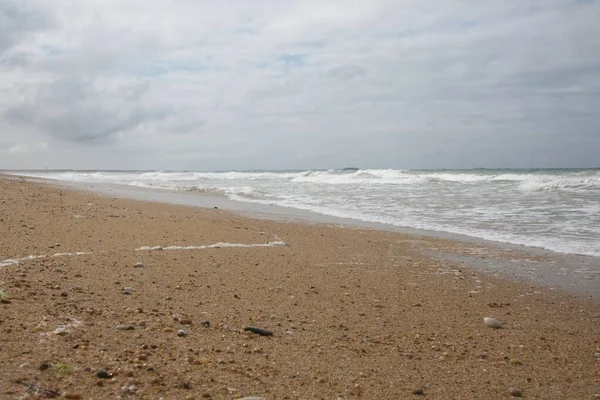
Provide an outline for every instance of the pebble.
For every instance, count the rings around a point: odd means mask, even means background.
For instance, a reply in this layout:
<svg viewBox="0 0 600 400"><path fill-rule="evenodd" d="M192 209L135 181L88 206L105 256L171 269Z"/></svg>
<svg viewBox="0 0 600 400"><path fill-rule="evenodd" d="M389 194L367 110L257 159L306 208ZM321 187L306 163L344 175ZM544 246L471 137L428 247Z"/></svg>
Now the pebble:
<svg viewBox="0 0 600 400"><path fill-rule="evenodd" d="M0 298L0 303L3 304L10 304L13 303L9 300L4 298Z"/></svg>
<svg viewBox="0 0 600 400"><path fill-rule="evenodd" d="M202 325L200 326L206 327L210 327L210 321L206 320L204 322L203 320L200 324Z"/></svg>
<svg viewBox="0 0 600 400"><path fill-rule="evenodd" d="M498 329L502 327L502 325L501 321L491 317L484 317L483 321L486 326L492 328Z"/></svg>
<svg viewBox="0 0 600 400"><path fill-rule="evenodd" d="M416 388L412 390L412 394L414 395L418 395L420 396L424 395L424 390L421 388Z"/></svg>
<svg viewBox="0 0 600 400"><path fill-rule="evenodd" d="M67 399L80 399L82 398L81 394L77 393L69 392L64 392L62 396Z"/></svg>
<svg viewBox="0 0 600 400"><path fill-rule="evenodd" d="M265 329L254 327L248 326L243 328L244 331L250 332L263 336L272 336L273 334L273 332Z"/></svg>
<svg viewBox="0 0 600 400"><path fill-rule="evenodd" d="M509 394L514 397L522 397L522 391L518 388L510 387L509 390Z"/></svg>
<svg viewBox="0 0 600 400"><path fill-rule="evenodd" d="M182 329L177 331L177 335L180 337L184 337L187 336L187 332L184 330Z"/></svg>
<svg viewBox="0 0 600 400"><path fill-rule="evenodd" d="M182 319L178 322L180 322L180 324L185 325L191 325L192 323L191 319Z"/></svg>
<svg viewBox="0 0 600 400"><path fill-rule="evenodd" d="M141 262L137 262L135 265L136 268L139 268L144 267L144 264Z"/></svg>
<svg viewBox="0 0 600 400"><path fill-rule="evenodd" d="M96 373L96 376L101 379L111 379L113 376L114 375L104 370L101 370Z"/></svg>
<svg viewBox="0 0 600 400"><path fill-rule="evenodd" d="M134 292L134 288L132 287L124 287L123 289L123 293L127 295L129 295L133 293Z"/></svg>
<svg viewBox="0 0 600 400"><path fill-rule="evenodd" d="M133 330L136 328L132 325L118 325L117 328L119 330L123 330L130 331L128 330Z"/></svg>
<svg viewBox="0 0 600 400"><path fill-rule="evenodd" d="M41 372L42 371L46 370L52 366L52 364L48 362L42 362L38 368Z"/></svg>
<svg viewBox="0 0 600 400"><path fill-rule="evenodd" d="M126 385L121 388L121 391L125 394L132 394L136 392L137 388L135 385Z"/></svg>

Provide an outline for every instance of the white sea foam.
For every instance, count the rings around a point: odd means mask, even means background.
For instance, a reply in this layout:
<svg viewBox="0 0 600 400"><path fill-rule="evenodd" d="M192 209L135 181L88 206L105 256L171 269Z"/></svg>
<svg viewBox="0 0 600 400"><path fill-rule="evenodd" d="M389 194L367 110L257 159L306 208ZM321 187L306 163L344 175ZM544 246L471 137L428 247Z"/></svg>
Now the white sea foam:
<svg viewBox="0 0 600 400"><path fill-rule="evenodd" d="M268 242L260 244L251 244L231 243L227 243L221 242L209 245L191 246L179 246L175 245L165 246L144 246L134 249L137 251L168 250L200 250L207 249L230 248L242 248L265 247L272 247L287 246L286 242L280 241L275 241L273 242Z"/></svg>
<svg viewBox="0 0 600 400"><path fill-rule="evenodd" d="M64 252L60 253L56 253L50 256L52 257L56 257L75 256L85 255L92 254L89 252Z"/></svg>
<svg viewBox="0 0 600 400"><path fill-rule="evenodd" d="M13 259L7 259L0 262L0 268L12 265L18 265L23 262L36 259L40 259L50 257L56 257L77 256L91 254L90 252L64 252L62 253L57 253L50 255L30 255L25 257Z"/></svg>
<svg viewBox="0 0 600 400"><path fill-rule="evenodd" d="M48 257L44 255L40 256L34 255L28 255L30 256L20 258L12 259L8 259L1 261L0 262L0 268L13 265L17 265L21 263L22 262L37 259Z"/></svg>

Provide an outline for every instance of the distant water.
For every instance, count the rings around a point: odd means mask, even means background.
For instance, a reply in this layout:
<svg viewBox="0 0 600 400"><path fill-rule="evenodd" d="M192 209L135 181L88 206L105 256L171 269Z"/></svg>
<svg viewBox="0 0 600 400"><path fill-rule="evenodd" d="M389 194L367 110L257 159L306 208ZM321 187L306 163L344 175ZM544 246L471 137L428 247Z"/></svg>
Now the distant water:
<svg viewBox="0 0 600 400"><path fill-rule="evenodd" d="M119 184L160 189L194 191L226 196L237 201L270 204L311 211L327 215L414 228L455 233L492 240L545 248L559 252L600 256L600 169L576 170L486 170L365 170L348 169L323 171L230 171L226 172L126 171L80 171L18 172L23 175L68 181Z"/></svg>

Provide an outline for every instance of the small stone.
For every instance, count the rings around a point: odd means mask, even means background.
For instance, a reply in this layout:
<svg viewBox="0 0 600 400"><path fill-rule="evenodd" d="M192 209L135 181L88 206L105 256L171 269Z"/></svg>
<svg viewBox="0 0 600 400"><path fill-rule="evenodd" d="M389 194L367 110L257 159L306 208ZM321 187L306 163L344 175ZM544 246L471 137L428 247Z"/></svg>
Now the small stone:
<svg viewBox="0 0 600 400"><path fill-rule="evenodd" d="M132 394L136 392L137 388L135 385L126 385L121 388L121 391L125 394Z"/></svg>
<svg viewBox="0 0 600 400"><path fill-rule="evenodd" d="M42 371L46 370L52 366L53 365L49 362L42 362L38 368L41 372Z"/></svg>
<svg viewBox="0 0 600 400"><path fill-rule="evenodd" d="M187 332L184 330L182 329L177 331L177 336L182 337L183 337L187 336Z"/></svg>
<svg viewBox="0 0 600 400"><path fill-rule="evenodd" d="M502 327L502 325L501 321L491 317L485 317L483 320L484 324L488 327L496 329L498 329Z"/></svg>
<svg viewBox="0 0 600 400"><path fill-rule="evenodd" d="M64 398L69 399L81 399L82 397L79 393L69 392L65 392L63 395Z"/></svg>
<svg viewBox="0 0 600 400"><path fill-rule="evenodd" d="M200 326L206 327L210 327L210 321L206 320L204 322L203 320L200 324L202 325Z"/></svg>
<svg viewBox="0 0 600 400"><path fill-rule="evenodd" d="M101 379L111 379L113 376L114 375L104 370L101 370L96 373L96 376Z"/></svg>
<svg viewBox="0 0 600 400"><path fill-rule="evenodd" d="M61 297L68 297L68 293L66 292L62 292L61 295Z"/></svg>
<svg viewBox="0 0 600 400"><path fill-rule="evenodd" d="M182 319L178 322L180 322L180 324L185 325L191 325L192 323L191 319Z"/></svg>
<svg viewBox="0 0 600 400"><path fill-rule="evenodd" d="M514 365L520 365L522 364L521 360L517 359L510 359L510 363Z"/></svg>
<svg viewBox="0 0 600 400"><path fill-rule="evenodd" d="M122 325L118 325L117 328L119 330L123 330L128 331L133 330L136 328L132 325L124 324Z"/></svg>
<svg viewBox="0 0 600 400"><path fill-rule="evenodd" d="M416 388L412 389L412 391L413 396L414 395L418 395L420 396L424 395L424 390L421 388Z"/></svg>
<svg viewBox="0 0 600 400"><path fill-rule="evenodd" d="M510 387L509 390L509 394L514 397L522 397L522 391L518 388Z"/></svg>
<svg viewBox="0 0 600 400"><path fill-rule="evenodd" d="M134 288L132 287L124 287L123 289L123 293L127 295L131 295L134 291Z"/></svg>
<svg viewBox="0 0 600 400"><path fill-rule="evenodd" d="M243 328L243 330L247 332L251 332L257 334L261 336L272 336L273 334L273 332L262 328L248 326Z"/></svg>
<svg viewBox="0 0 600 400"><path fill-rule="evenodd" d="M135 268L140 268L144 267L144 264L142 262L138 262L135 264Z"/></svg>
<svg viewBox="0 0 600 400"><path fill-rule="evenodd" d="M10 304L13 303L9 300L4 298L0 298L0 303L3 304Z"/></svg>

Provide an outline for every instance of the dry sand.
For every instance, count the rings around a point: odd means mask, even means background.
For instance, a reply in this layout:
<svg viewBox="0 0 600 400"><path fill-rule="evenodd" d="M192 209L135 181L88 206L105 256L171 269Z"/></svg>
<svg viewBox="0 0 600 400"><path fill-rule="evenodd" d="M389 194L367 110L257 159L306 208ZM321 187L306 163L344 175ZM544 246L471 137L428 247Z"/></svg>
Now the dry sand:
<svg viewBox="0 0 600 400"><path fill-rule="evenodd" d="M0 288L5 295L0 306L0 399L48 397L56 393L67 398L230 399L257 396L267 399L398 399L413 398L452 399L510 399L509 387L519 388L526 399L591 399L600 397L600 302L493 277L430 258L429 247L457 247L453 242L376 231L253 220L214 210L108 198L5 177L0 181L0 261L37 255L47 257L5 262L0 270ZM225 247L181 250L135 250L143 246L203 246L221 243L257 245L284 240L286 246ZM265 337L241 330L247 325L273 330L274 336ZM503 321L503 329L490 329L482 323L486 315ZM113 375L108 379L98 378L99 371ZM132 294L124 294L124 287L134 288Z"/></svg>

